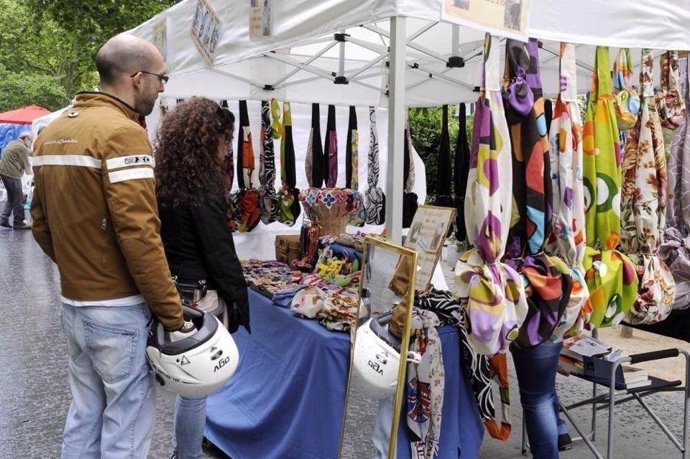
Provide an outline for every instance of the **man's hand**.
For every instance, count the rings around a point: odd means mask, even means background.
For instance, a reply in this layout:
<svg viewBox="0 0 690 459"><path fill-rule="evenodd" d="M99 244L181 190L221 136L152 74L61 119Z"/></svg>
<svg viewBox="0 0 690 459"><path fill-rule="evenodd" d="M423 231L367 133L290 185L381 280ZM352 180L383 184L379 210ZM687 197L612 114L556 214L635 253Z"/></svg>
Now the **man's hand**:
<svg viewBox="0 0 690 459"><path fill-rule="evenodd" d="M191 337L197 330L193 322L189 321L185 321L182 327L175 331L169 333L170 342L175 342L180 341L188 337Z"/></svg>

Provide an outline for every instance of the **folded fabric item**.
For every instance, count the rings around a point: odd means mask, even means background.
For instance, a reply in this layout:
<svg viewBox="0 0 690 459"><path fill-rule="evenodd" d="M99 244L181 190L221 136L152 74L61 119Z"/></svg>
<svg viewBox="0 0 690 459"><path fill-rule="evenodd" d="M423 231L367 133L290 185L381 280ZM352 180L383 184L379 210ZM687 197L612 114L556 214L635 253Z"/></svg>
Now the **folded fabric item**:
<svg viewBox="0 0 690 459"><path fill-rule="evenodd" d="M310 286L298 291L293 298L290 307L294 314L303 317L314 319L323 308L327 295L325 291L315 286Z"/></svg>
<svg viewBox="0 0 690 459"><path fill-rule="evenodd" d="M322 309L317 313L316 317L320 324L331 330L338 331L349 331L357 321L359 309L359 294L357 289L342 289L337 292L327 292Z"/></svg>
<svg viewBox="0 0 690 459"><path fill-rule="evenodd" d="M277 291L273 295L273 303L276 305L287 309L291 307L292 301L294 297L298 292L307 286L301 285L296 286Z"/></svg>

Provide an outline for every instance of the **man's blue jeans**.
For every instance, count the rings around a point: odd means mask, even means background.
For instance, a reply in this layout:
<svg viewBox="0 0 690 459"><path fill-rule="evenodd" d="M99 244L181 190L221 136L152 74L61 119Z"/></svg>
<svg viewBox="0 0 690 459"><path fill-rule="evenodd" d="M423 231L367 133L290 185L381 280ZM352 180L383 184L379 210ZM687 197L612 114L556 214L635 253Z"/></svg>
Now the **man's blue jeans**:
<svg viewBox="0 0 690 459"><path fill-rule="evenodd" d="M66 420L63 438L62 458L146 458L151 443L155 414L155 400L151 374L145 357L148 329L151 314L145 303L134 306L73 306L63 302L62 325L68 341L69 357L69 380L73 399Z"/></svg>
<svg viewBox="0 0 690 459"><path fill-rule="evenodd" d="M531 451L535 459L555 459L559 458L557 445L558 439L558 412L555 408L555 380L559 354L562 347L562 342L555 343L547 341L533 348L522 349L513 344L510 348L514 362L518 381L521 403L523 410Z"/></svg>
<svg viewBox="0 0 690 459"><path fill-rule="evenodd" d="M175 412L175 444L174 448L176 453L175 459L204 459L202 447L203 434L206 420L206 396L198 398L190 398L178 396L176 399Z"/></svg>

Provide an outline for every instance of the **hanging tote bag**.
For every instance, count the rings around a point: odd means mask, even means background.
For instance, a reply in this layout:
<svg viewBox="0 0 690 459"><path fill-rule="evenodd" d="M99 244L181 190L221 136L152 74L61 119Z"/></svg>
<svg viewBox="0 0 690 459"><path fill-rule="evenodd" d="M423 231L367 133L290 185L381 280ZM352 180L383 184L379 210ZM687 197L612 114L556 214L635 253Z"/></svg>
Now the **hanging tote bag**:
<svg viewBox="0 0 690 459"><path fill-rule="evenodd" d="M369 224L380 225L385 223L385 195L382 189L378 185L380 169L378 136L376 124L376 114L375 107L369 106L370 133L370 141L367 159L367 183L368 187L365 194L365 200L366 222Z"/></svg>
<svg viewBox="0 0 690 459"><path fill-rule="evenodd" d="M575 48L573 44L561 43L560 50L560 92L554 107L553 118L550 129L550 161L552 188L553 223L547 251L559 257L569 266L572 283L571 293L565 311L553 332L552 340L557 340L567 336L578 336L582 331L592 311L582 263L586 246L585 239L585 214L584 187L582 177L583 148L582 143L582 124L577 99L576 67Z"/></svg>
<svg viewBox="0 0 690 459"><path fill-rule="evenodd" d="M467 313L470 333L468 339L475 351L481 354L491 355L506 351L509 345L517 336L518 329L528 310L521 278L515 270L501 261L506 245L506 231L510 221L511 207L504 204L511 201L512 178L510 140L500 89L498 42L487 33L484 46L484 60L483 89L476 104L473 129L470 166L464 212L468 233L468 239L473 249L463 254L455 269L458 292Z"/></svg>
<svg viewBox="0 0 690 459"><path fill-rule="evenodd" d="M623 184L621 208L622 221L621 250L628 254L637 267L640 289L632 308L626 313L625 320L633 324L646 324L658 322L666 318L672 309L675 292L675 283L669 269L657 254L665 224L665 210L667 202L667 177L666 158L661 124L654 99L653 86L653 56L650 50L642 50L640 83L643 99L639 122L630 133L626 143L623 164Z"/></svg>
<svg viewBox="0 0 690 459"><path fill-rule="evenodd" d="M409 125L404 131L404 174L403 205L402 228L408 228L411 224L418 207L418 198L417 194L413 192L415 178L415 174L411 151L412 147L409 131Z"/></svg>
<svg viewBox="0 0 690 459"><path fill-rule="evenodd" d="M545 254L544 249L546 238L551 227L552 184L551 180L546 118L544 111L544 101L539 72L538 45L534 38L525 43L509 38L506 42L506 61L507 90L503 93L510 133L513 170L513 203L514 213L504 260L521 274L525 283L528 312L520 327L516 343L523 349L539 345L551 337L555 328L559 323L568 303L572 284L567 265L558 257ZM524 100L514 102L510 96L510 82L518 78L525 78L534 103L530 110L524 113Z"/></svg>
<svg viewBox="0 0 690 459"><path fill-rule="evenodd" d="M345 187L356 192L358 191L359 161L358 162L359 139L356 110L354 106L350 106L346 144L346 182ZM364 197L359 193L352 193L352 210L350 214L348 224L361 227L366 221L366 213L364 201Z"/></svg>
<svg viewBox="0 0 690 459"><path fill-rule="evenodd" d="M456 141L456 146L454 164L454 176L455 206L457 211L455 225L455 237L457 241L462 242L466 241L467 235L464 212L465 198L469 170L470 152L467 135L466 120L466 105L463 103L459 105L458 130L458 135Z"/></svg>
<svg viewBox="0 0 690 459"><path fill-rule="evenodd" d="M673 130L677 128L684 120L686 111L686 107L684 99L680 91L679 84L679 74L678 51L668 51L660 57L661 77L661 85L660 90L656 96L658 107L658 111L662 127Z"/></svg>
<svg viewBox="0 0 690 459"><path fill-rule="evenodd" d="M632 62L629 48L621 48L618 53L613 69L613 82L615 93L614 106L619 130L626 130L635 126L640 108L640 97L632 82Z"/></svg>
<svg viewBox="0 0 690 459"><path fill-rule="evenodd" d="M326 135L324 141L324 145L325 175L324 179L327 188L332 188L336 187L338 172L338 161L337 138L335 105L329 105L327 115L327 124Z"/></svg>
<svg viewBox="0 0 690 459"><path fill-rule="evenodd" d="M439 147L439 151L437 164L436 195L433 205L450 207L454 204L451 195L452 177L452 173L450 153L450 140L448 128L448 105L442 105L442 116L441 135Z"/></svg>
<svg viewBox="0 0 690 459"><path fill-rule="evenodd" d="M620 239L620 206L621 166L622 156L613 100L609 61L609 51L607 47L597 47L591 90L585 113L583 133L583 177L585 188L585 217L587 244L583 264L593 310L589 321L594 327L617 326L632 305L637 295L638 282L634 264L626 255L614 250Z"/></svg>
<svg viewBox="0 0 690 459"><path fill-rule="evenodd" d="M275 189L275 156L273 139L275 138L273 127L270 118L270 108L269 101L265 100L261 102L261 135L262 141L260 155L259 177L260 185L259 191L260 197L260 215L261 221L266 225L278 220L279 209L278 198Z"/></svg>
<svg viewBox="0 0 690 459"><path fill-rule="evenodd" d="M320 108L318 103L312 103L312 110L311 128L307 148L305 160L305 172L309 186L319 188L323 186L326 174L324 155L321 143L320 120Z"/></svg>
<svg viewBox="0 0 690 459"><path fill-rule="evenodd" d="M286 101L283 104L283 131L281 145L281 186L279 194L279 212L278 221L289 226L293 226L301 212L301 207L298 200L299 190L295 187L296 183L296 171L295 156L292 129L291 107L290 102ZM277 105L277 102L274 98L271 103Z"/></svg>

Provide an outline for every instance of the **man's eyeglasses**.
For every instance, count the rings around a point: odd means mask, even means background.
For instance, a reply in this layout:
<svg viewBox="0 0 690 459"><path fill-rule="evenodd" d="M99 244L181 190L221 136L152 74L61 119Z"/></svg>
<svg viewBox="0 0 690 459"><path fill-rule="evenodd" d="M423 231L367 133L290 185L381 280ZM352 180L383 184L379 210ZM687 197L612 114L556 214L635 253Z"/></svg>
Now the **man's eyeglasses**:
<svg viewBox="0 0 690 459"><path fill-rule="evenodd" d="M157 74L152 72L141 70L140 70L131 75L130 76L130 77L134 77L139 73L147 74L155 76L163 83L166 84L169 80L169 76L164 74Z"/></svg>

